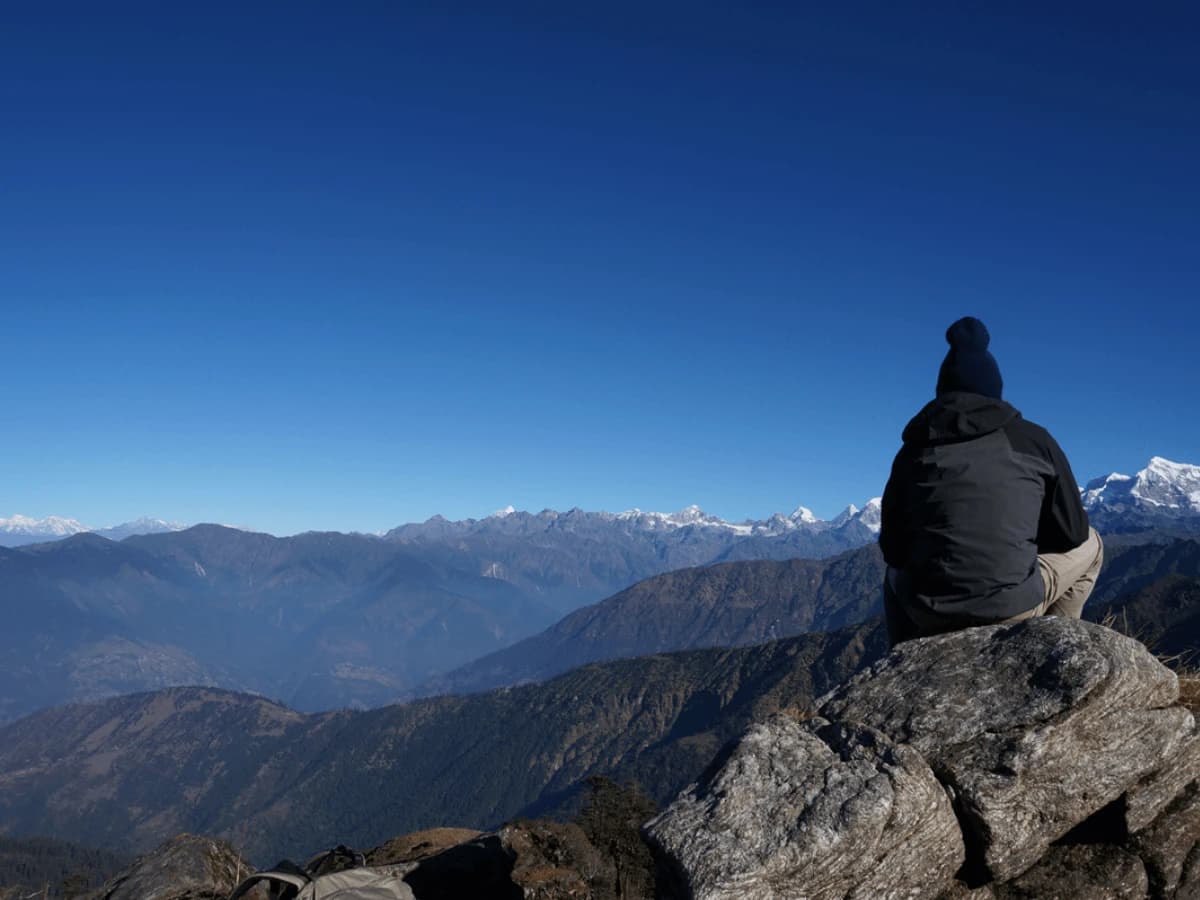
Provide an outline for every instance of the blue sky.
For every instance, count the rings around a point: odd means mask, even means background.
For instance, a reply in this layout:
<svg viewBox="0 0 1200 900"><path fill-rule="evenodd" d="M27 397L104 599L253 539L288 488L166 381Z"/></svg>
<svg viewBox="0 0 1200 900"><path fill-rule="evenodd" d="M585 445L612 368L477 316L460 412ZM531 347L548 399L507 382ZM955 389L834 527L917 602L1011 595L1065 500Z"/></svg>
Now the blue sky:
<svg viewBox="0 0 1200 900"><path fill-rule="evenodd" d="M479 516L498 508L676 509L691 503L733 519L806 505L824 517L880 493L904 422L931 397L948 323L967 313L987 322L1010 402L1058 436L1080 479L1139 468L1154 454L1200 464L1197 346L1200 284L1200 15L1183 4L1049 6L1045 4L837 4L837 10L717 4L78 4L10 4L0 15L0 351L7 389L0 466L0 515L68 515L99 525L145 515L240 524L282 534L313 528L376 530L434 515Z"/></svg>

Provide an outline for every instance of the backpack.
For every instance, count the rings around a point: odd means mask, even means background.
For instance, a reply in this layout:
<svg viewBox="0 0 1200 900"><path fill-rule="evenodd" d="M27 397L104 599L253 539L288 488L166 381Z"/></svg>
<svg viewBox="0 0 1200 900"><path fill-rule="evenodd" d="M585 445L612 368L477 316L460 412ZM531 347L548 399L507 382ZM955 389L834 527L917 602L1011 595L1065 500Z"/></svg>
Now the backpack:
<svg viewBox="0 0 1200 900"><path fill-rule="evenodd" d="M253 874L240 883L228 900L238 900L260 884L269 886L271 900L376 900L415 900L415 896L407 883L389 868L371 868L365 866L365 859L361 853L340 846L314 856L302 867L287 860L281 861L273 869Z"/></svg>

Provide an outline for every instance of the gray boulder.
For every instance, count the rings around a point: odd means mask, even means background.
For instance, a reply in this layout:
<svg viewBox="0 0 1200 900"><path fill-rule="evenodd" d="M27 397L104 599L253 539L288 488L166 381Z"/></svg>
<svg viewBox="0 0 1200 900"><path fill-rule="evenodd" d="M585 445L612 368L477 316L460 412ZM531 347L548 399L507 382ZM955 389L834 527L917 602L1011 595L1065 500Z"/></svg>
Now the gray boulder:
<svg viewBox="0 0 1200 900"><path fill-rule="evenodd" d="M827 719L862 723L921 753L951 793L965 833L970 868L976 877L1006 882L1030 868L1056 840L1168 762L1195 728L1190 712L1172 705L1178 697L1178 679L1138 642L1097 624L1047 616L1011 625L981 627L900 644L890 655L819 701L819 714Z"/></svg>
<svg viewBox="0 0 1200 900"><path fill-rule="evenodd" d="M186 834L180 834L151 852L135 860L128 869L113 878L94 896L99 900L225 900L243 878L254 871L254 867L248 863L224 840Z"/></svg>
<svg viewBox="0 0 1200 900"><path fill-rule="evenodd" d="M921 757L909 748L898 746L878 731L857 725L777 715L751 728L665 811L645 825L646 838L676 877L678 893L692 900L882 900L886 898L933 898L947 888L964 857L961 833L945 792Z"/></svg>

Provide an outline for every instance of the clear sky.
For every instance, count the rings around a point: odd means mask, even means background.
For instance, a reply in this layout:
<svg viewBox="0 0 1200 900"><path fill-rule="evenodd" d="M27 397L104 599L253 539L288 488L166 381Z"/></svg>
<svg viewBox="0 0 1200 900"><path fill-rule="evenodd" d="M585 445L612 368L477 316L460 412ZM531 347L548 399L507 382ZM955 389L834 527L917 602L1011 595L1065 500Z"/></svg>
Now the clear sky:
<svg viewBox="0 0 1200 900"><path fill-rule="evenodd" d="M724 3L84 3L6 3L0 13L0 351L5 384L0 457L0 515L69 515L98 526L145 515L239 524L283 534L307 529L376 530L434 515L479 517L501 507L672 510L694 503L733 520L806 505L824 517L880 493L904 422L931 397L947 324L967 313L987 322L1010 402L1058 437L1080 478L1141 468L1152 454L1200 464L1200 364L1200 15L1195 4L863 3L765 5Z"/></svg>

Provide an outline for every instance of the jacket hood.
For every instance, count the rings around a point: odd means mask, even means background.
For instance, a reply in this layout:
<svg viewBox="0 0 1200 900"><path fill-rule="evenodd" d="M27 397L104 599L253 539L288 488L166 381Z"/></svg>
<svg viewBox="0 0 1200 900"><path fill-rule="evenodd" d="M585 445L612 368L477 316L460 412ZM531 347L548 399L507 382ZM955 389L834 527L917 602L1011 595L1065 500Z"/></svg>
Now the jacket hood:
<svg viewBox="0 0 1200 900"><path fill-rule="evenodd" d="M904 444L920 446L952 443L970 440L998 430L1013 421L1020 418L1020 413L1013 406L1002 400L978 394L963 392L952 392L941 395L926 405L905 427L902 437Z"/></svg>

